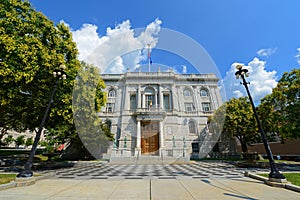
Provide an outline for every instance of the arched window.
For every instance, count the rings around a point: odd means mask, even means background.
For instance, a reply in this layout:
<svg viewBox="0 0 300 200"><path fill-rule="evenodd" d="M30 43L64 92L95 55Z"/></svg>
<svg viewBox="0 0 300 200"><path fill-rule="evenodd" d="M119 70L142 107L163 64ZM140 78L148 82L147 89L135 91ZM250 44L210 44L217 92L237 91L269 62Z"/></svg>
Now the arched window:
<svg viewBox="0 0 300 200"><path fill-rule="evenodd" d="M190 90L189 89L185 89L183 92L183 95L186 97L192 96L192 94Z"/></svg>
<svg viewBox="0 0 300 200"><path fill-rule="evenodd" d="M112 90L109 90L108 95L108 97L115 97L116 95L116 91L114 89L110 89Z"/></svg>
<svg viewBox="0 0 300 200"><path fill-rule="evenodd" d="M203 88L203 89L200 90L200 96L206 97L209 96L208 90Z"/></svg>
<svg viewBox="0 0 300 200"><path fill-rule="evenodd" d="M145 96L145 100L144 100L146 108L150 108L154 107L156 103L155 100L155 92L154 88L150 87L146 87L148 88L145 88L144 92Z"/></svg>
<svg viewBox="0 0 300 200"><path fill-rule="evenodd" d="M196 125L195 121L191 120L190 120L188 124L189 128L189 133L191 133L196 134L197 132Z"/></svg>

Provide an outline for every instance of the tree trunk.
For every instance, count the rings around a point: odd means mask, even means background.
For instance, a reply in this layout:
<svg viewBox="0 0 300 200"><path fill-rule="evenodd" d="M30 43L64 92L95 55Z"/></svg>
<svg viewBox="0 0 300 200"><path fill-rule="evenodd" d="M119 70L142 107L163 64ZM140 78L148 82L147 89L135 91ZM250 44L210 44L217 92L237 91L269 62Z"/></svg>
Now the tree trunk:
<svg viewBox="0 0 300 200"><path fill-rule="evenodd" d="M247 153L248 151L248 147L246 142L241 141L242 151L243 153Z"/></svg>

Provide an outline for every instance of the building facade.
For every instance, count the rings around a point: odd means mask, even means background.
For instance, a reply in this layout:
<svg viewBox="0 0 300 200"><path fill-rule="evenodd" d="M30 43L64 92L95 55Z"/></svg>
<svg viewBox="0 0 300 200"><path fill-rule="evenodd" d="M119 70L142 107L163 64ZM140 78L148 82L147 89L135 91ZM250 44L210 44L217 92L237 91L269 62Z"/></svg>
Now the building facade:
<svg viewBox="0 0 300 200"><path fill-rule="evenodd" d="M132 157L151 156L184 158L197 157L201 146L201 133L205 132L207 125L207 120L214 110L218 108L222 102L221 96L218 87L218 78L213 74L177 74L172 71L166 72L128 72L121 74L103 74L102 77L106 85L107 101L106 105L98 115L104 121L109 121L111 131L114 135L115 140L111 150L111 159L122 157Z"/></svg>

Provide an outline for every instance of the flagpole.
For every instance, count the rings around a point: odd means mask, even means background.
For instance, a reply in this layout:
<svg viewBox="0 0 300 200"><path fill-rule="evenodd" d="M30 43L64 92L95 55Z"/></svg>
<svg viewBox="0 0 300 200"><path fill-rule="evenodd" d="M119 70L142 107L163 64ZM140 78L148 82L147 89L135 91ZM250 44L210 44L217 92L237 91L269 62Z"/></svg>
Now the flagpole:
<svg viewBox="0 0 300 200"><path fill-rule="evenodd" d="M148 70L150 73L150 63L151 65L150 60L150 45L152 44L147 44L148 46Z"/></svg>

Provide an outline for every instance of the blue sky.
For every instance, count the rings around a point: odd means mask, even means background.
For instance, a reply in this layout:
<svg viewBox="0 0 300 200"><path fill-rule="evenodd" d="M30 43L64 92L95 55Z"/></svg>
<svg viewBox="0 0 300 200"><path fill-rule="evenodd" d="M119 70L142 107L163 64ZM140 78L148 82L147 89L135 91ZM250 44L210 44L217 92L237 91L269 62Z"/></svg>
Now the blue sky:
<svg viewBox="0 0 300 200"><path fill-rule="evenodd" d="M63 21L69 25L77 40L83 43L82 38L83 31L87 27L94 30L95 37L101 42L107 34L107 28L114 30L119 25L123 23L120 30L128 25L132 29L145 27L151 24L157 27L174 30L184 34L194 40L202 46L210 56L220 71L220 75L224 82L226 91L228 97L241 96L245 94L244 90L233 76L235 63L242 63L248 66L253 75L250 79L250 88L256 101L271 91L272 87L276 87L276 83L284 71L290 72L293 68L299 68L300 60L300 21L299 15L300 1L294 0L285 1L275 0L251 0L246 1L234 0L162 0L140 1L135 0L121 1L114 0L106 1L93 0L79 1L63 0L65 1L55 0L48 1L42 0L29 0L35 9L43 13L56 23ZM168 65L177 66L187 65L184 60L174 59L177 63L173 63L164 59L163 52L153 51L151 56L154 61ZM78 48L83 52L87 46ZM123 24L127 19L129 23ZM155 21L157 18L161 23Z"/></svg>

